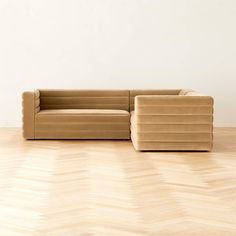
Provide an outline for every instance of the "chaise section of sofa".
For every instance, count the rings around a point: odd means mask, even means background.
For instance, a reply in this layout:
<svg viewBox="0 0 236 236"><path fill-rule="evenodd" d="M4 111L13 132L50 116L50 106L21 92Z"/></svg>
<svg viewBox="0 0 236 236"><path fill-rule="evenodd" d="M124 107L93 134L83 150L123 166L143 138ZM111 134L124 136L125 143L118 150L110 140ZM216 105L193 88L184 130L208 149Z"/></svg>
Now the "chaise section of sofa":
<svg viewBox="0 0 236 236"><path fill-rule="evenodd" d="M140 95L136 94L134 101L134 111L131 112L131 139L136 150L197 150L208 151L212 149L213 129L213 98L209 96L205 96L190 90L182 90L178 91L176 90L170 95Z"/></svg>

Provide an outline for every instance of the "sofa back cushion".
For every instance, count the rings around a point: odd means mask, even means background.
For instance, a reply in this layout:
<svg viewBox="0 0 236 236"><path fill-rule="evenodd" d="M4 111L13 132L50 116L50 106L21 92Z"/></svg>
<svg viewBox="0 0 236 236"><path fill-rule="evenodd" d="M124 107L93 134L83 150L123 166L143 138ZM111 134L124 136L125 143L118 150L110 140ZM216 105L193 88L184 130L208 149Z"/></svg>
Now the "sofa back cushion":
<svg viewBox="0 0 236 236"><path fill-rule="evenodd" d="M40 90L40 108L43 109L113 109L124 110L129 111L129 90L52 90Z"/></svg>
<svg viewBox="0 0 236 236"><path fill-rule="evenodd" d="M130 90L130 111L133 111L134 109L134 100L135 96L140 95L179 95L179 94L181 90L179 89L177 90Z"/></svg>

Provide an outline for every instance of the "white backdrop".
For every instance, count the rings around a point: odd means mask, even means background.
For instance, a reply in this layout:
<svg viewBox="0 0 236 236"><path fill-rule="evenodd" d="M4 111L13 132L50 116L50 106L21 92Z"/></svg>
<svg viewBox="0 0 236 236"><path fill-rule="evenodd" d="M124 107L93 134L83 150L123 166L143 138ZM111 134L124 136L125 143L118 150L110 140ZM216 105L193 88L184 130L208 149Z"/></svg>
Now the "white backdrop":
<svg viewBox="0 0 236 236"><path fill-rule="evenodd" d="M236 0L96 0L0 0L0 126L21 126L21 92L35 88L157 88L191 88L215 97L215 126L236 126L236 63Z"/></svg>

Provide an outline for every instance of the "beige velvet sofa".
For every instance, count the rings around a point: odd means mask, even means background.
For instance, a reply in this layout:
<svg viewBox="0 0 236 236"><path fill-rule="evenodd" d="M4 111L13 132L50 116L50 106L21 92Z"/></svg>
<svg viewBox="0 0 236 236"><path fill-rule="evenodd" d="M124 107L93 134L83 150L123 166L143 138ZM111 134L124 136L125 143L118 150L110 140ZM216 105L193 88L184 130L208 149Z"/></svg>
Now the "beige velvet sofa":
<svg viewBox="0 0 236 236"><path fill-rule="evenodd" d="M25 139L131 139L136 150L196 150L209 151L212 149L213 131L213 97L202 95L192 90L177 90L39 90L23 92L23 135Z"/></svg>

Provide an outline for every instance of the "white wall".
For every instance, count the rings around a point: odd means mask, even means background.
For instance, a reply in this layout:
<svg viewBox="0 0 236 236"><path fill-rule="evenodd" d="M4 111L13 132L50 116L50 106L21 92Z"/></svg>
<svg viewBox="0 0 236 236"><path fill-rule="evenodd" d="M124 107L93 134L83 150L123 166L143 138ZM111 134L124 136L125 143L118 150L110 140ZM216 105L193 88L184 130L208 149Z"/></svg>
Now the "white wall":
<svg viewBox="0 0 236 236"><path fill-rule="evenodd" d="M0 0L0 126L21 126L21 91L37 88L181 88L191 88L215 97L215 126L236 126L236 109L232 109L236 103L236 0L108 0Z"/></svg>

